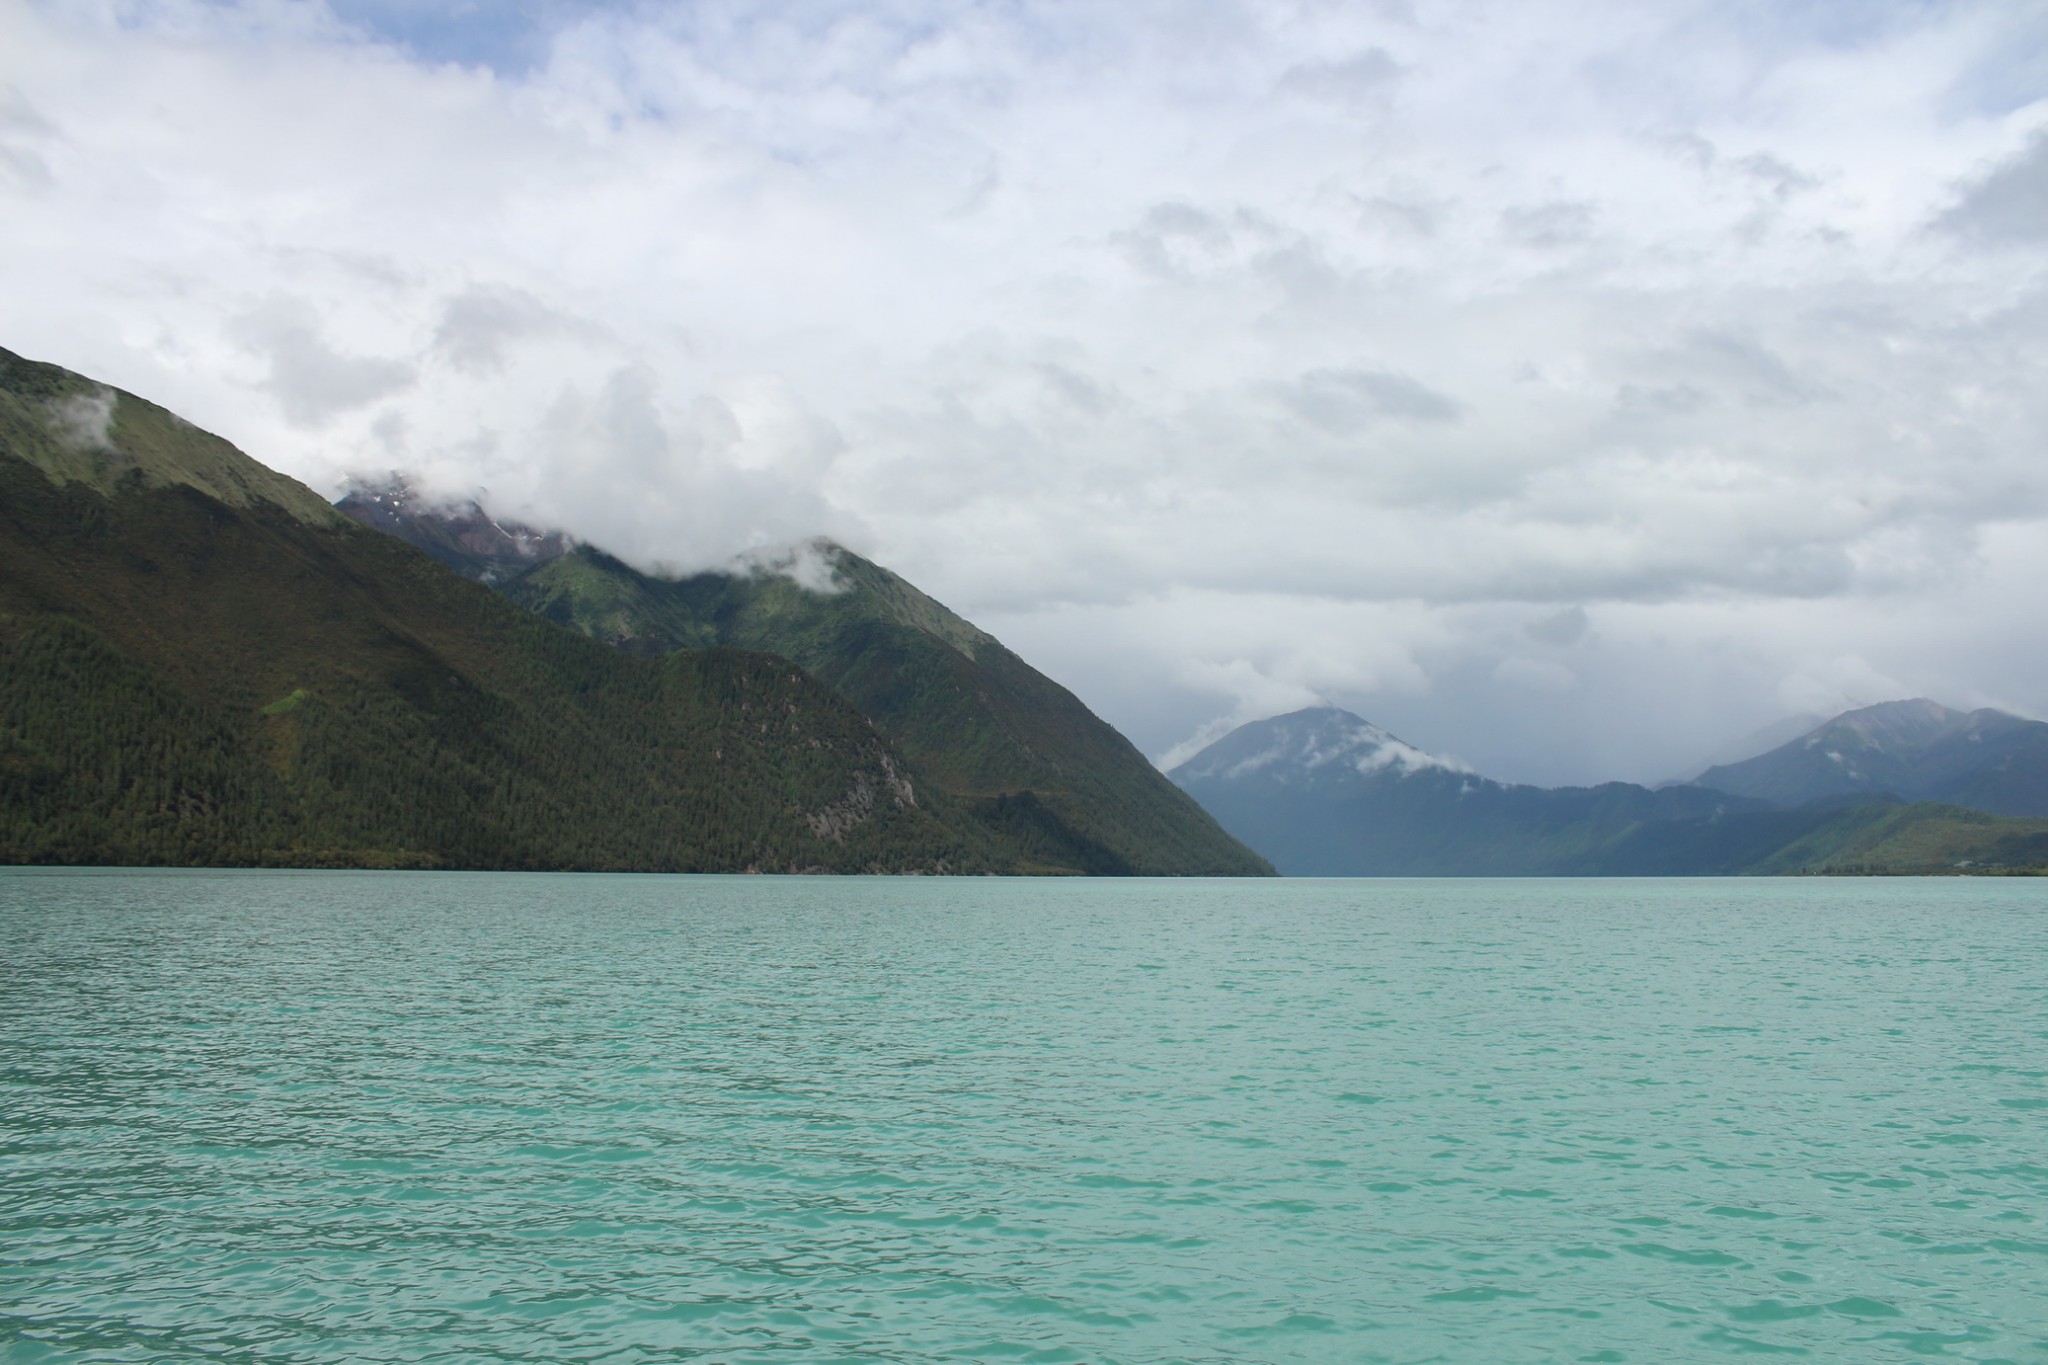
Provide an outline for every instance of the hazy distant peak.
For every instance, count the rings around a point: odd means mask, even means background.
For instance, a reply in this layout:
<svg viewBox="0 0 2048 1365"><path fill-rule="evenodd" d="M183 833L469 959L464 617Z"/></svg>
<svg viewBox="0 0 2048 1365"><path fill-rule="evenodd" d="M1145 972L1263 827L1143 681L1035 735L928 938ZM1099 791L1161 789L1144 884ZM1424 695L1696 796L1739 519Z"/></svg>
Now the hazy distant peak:
<svg viewBox="0 0 2048 1365"><path fill-rule="evenodd" d="M1990 707L1964 713L1923 697L1882 703L1844 713L1814 728L1797 742L1808 749L1848 746L1898 753L1920 750L1949 739L1977 739L1984 733L2030 723L2023 718Z"/></svg>
<svg viewBox="0 0 2048 1365"><path fill-rule="evenodd" d="M1912 722L1917 721L1945 722L1963 714L1930 699L1922 697L1881 702L1845 713L1843 719L1859 719Z"/></svg>
<svg viewBox="0 0 2048 1365"><path fill-rule="evenodd" d="M1923 697L1884 702L1844 713L1817 727L1801 741L1810 747L1824 743L1829 735L1844 732L1855 735L1867 742L1880 744L1921 743L1964 719L1965 715Z"/></svg>
<svg viewBox="0 0 2048 1365"><path fill-rule="evenodd" d="M1937 800L2002 814L2048 813L2048 726L1988 707L1965 713L1924 698L1911 698L1864 707L1838 715L1788 743L1742 761L1712 767L1695 780L1703 787L1790 804L1855 792L1890 792L1909 800Z"/></svg>
<svg viewBox="0 0 2048 1365"><path fill-rule="evenodd" d="M1471 772L1465 765L1425 752L1353 713L1322 705L1244 725L1174 770L1175 780L1236 779L1258 772L1283 782L1291 776L1309 779L1351 772L1366 776L1391 771L1403 776L1431 768L1463 773Z"/></svg>
<svg viewBox="0 0 2048 1365"><path fill-rule="evenodd" d="M1343 764L1365 774L1395 767L1405 772L1434 767L1464 771L1463 765L1438 757L1409 744L1380 727L1340 708L1326 707L1299 714L1314 717L1316 728L1308 732L1295 757L1309 769L1331 764Z"/></svg>

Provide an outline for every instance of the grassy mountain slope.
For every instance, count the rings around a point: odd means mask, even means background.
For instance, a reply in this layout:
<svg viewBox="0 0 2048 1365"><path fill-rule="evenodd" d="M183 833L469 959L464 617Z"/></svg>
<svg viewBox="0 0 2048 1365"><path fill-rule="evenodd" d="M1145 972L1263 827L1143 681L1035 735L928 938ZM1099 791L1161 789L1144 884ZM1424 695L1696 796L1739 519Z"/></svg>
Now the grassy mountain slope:
<svg viewBox="0 0 2048 1365"><path fill-rule="evenodd" d="M0 351L0 861L215 865L378 865L675 870L1020 870L1026 863L941 792L926 789L864 716L785 660L732 649L636 659L544 622L395 540L350 524L311 493L146 403ZM77 438L62 404L80 397L112 420Z"/></svg>
<svg viewBox="0 0 2048 1365"><path fill-rule="evenodd" d="M1929 875L1963 872L2048 871L2048 820L2003 816L1931 802L1907 804L1886 799L1841 809L1831 819L1745 870L1758 873Z"/></svg>
<svg viewBox="0 0 2048 1365"><path fill-rule="evenodd" d="M839 589L813 592L782 573L703 574L675 581L651 578L587 546L550 561L503 587L509 597L548 618L633 652L655 655L716 644L767 651L790 659L853 702L930 779L1035 858L1102 874L1263 875L1271 867L1232 838L1198 804L1167 781L1130 743L1070 694L984 633L887 570L837 546L817 545Z"/></svg>
<svg viewBox="0 0 2048 1365"><path fill-rule="evenodd" d="M0 448L43 471L55 484L79 484L106 494L130 486L191 488L231 508L272 507L309 526L341 527L347 519L311 489L252 460L222 438L203 431L155 403L97 383L59 367L32 362L0 348Z"/></svg>

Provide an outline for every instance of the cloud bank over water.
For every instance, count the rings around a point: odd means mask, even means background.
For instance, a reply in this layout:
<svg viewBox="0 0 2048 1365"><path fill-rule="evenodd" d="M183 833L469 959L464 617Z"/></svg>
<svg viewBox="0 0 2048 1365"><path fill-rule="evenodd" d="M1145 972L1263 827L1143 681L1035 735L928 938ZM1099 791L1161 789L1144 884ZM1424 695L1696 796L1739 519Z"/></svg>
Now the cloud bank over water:
<svg viewBox="0 0 2048 1365"><path fill-rule="evenodd" d="M2048 715L2048 648L2035 626L2048 519L2048 80L2039 7L1462 4L988 5L538 5L512 19L454 5L0 1L0 200L10 345L157 398L317 487L394 467L523 520L554 522L640 562L686 569L827 534L890 565L1027 654L1157 755L1233 721L1326 700L1509 780L1657 779L1778 716L1915 693Z"/></svg>

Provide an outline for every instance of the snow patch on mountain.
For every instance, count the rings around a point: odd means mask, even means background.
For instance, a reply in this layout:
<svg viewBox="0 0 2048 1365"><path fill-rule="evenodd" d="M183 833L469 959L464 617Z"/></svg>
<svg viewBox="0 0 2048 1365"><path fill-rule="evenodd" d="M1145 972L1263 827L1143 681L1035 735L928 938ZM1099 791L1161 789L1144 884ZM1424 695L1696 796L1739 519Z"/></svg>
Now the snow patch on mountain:
<svg viewBox="0 0 2048 1365"><path fill-rule="evenodd" d="M1242 728L1238 733L1258 747L1219 743L1187 765L1189 776L1235 780L1264 770L1282 781L1295 776L1310 778L1347 769L1364 777L1392 770L1401 777L1433 768L1468 775L1473 770L1461 762L1426 752L1351 713L1328 707L1300 711Z"/></svg>

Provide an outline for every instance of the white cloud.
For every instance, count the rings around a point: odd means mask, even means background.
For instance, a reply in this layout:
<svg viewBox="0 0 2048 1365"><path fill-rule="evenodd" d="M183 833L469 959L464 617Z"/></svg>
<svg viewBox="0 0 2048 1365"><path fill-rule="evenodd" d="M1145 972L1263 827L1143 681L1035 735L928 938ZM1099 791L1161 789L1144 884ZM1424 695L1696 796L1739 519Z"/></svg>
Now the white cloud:
<svg viewBox="0 0 2048 1365"><path fill-rule="evenodd" d="M47 427L60 444L73 450L91 453L108 449L118 396L112 390L101 388L92 392L75 394L48 402L46 413Z"/></svg>
<svg viewBox="0 0 2048 1365"><path fill-rule="evenodd" d="M1213 7L832 3L793 10L748 0L558 9L542 28L372 0L93 3L0 1L0 207L11 346L148 395L330 491L350 469L412 468L432 491L474 492L645 561L688 567L822 533L847 538L1015 643L1157 753L1251 710L1327 695L1421 743L1515 778L1612 776L1768 721L1788 697L1854 692L1829 661L1856 657L1903 686L2048 712L2040 661L2012 643L2048 504L2048 400L2037 379L2048 330L2048 233L2036 228L2048 103L2012 54L2039 49L2048 19L2029 5L1730 8L1693 0L1595 8L1482 0L1417 9L1262 0Z"/></svg>

